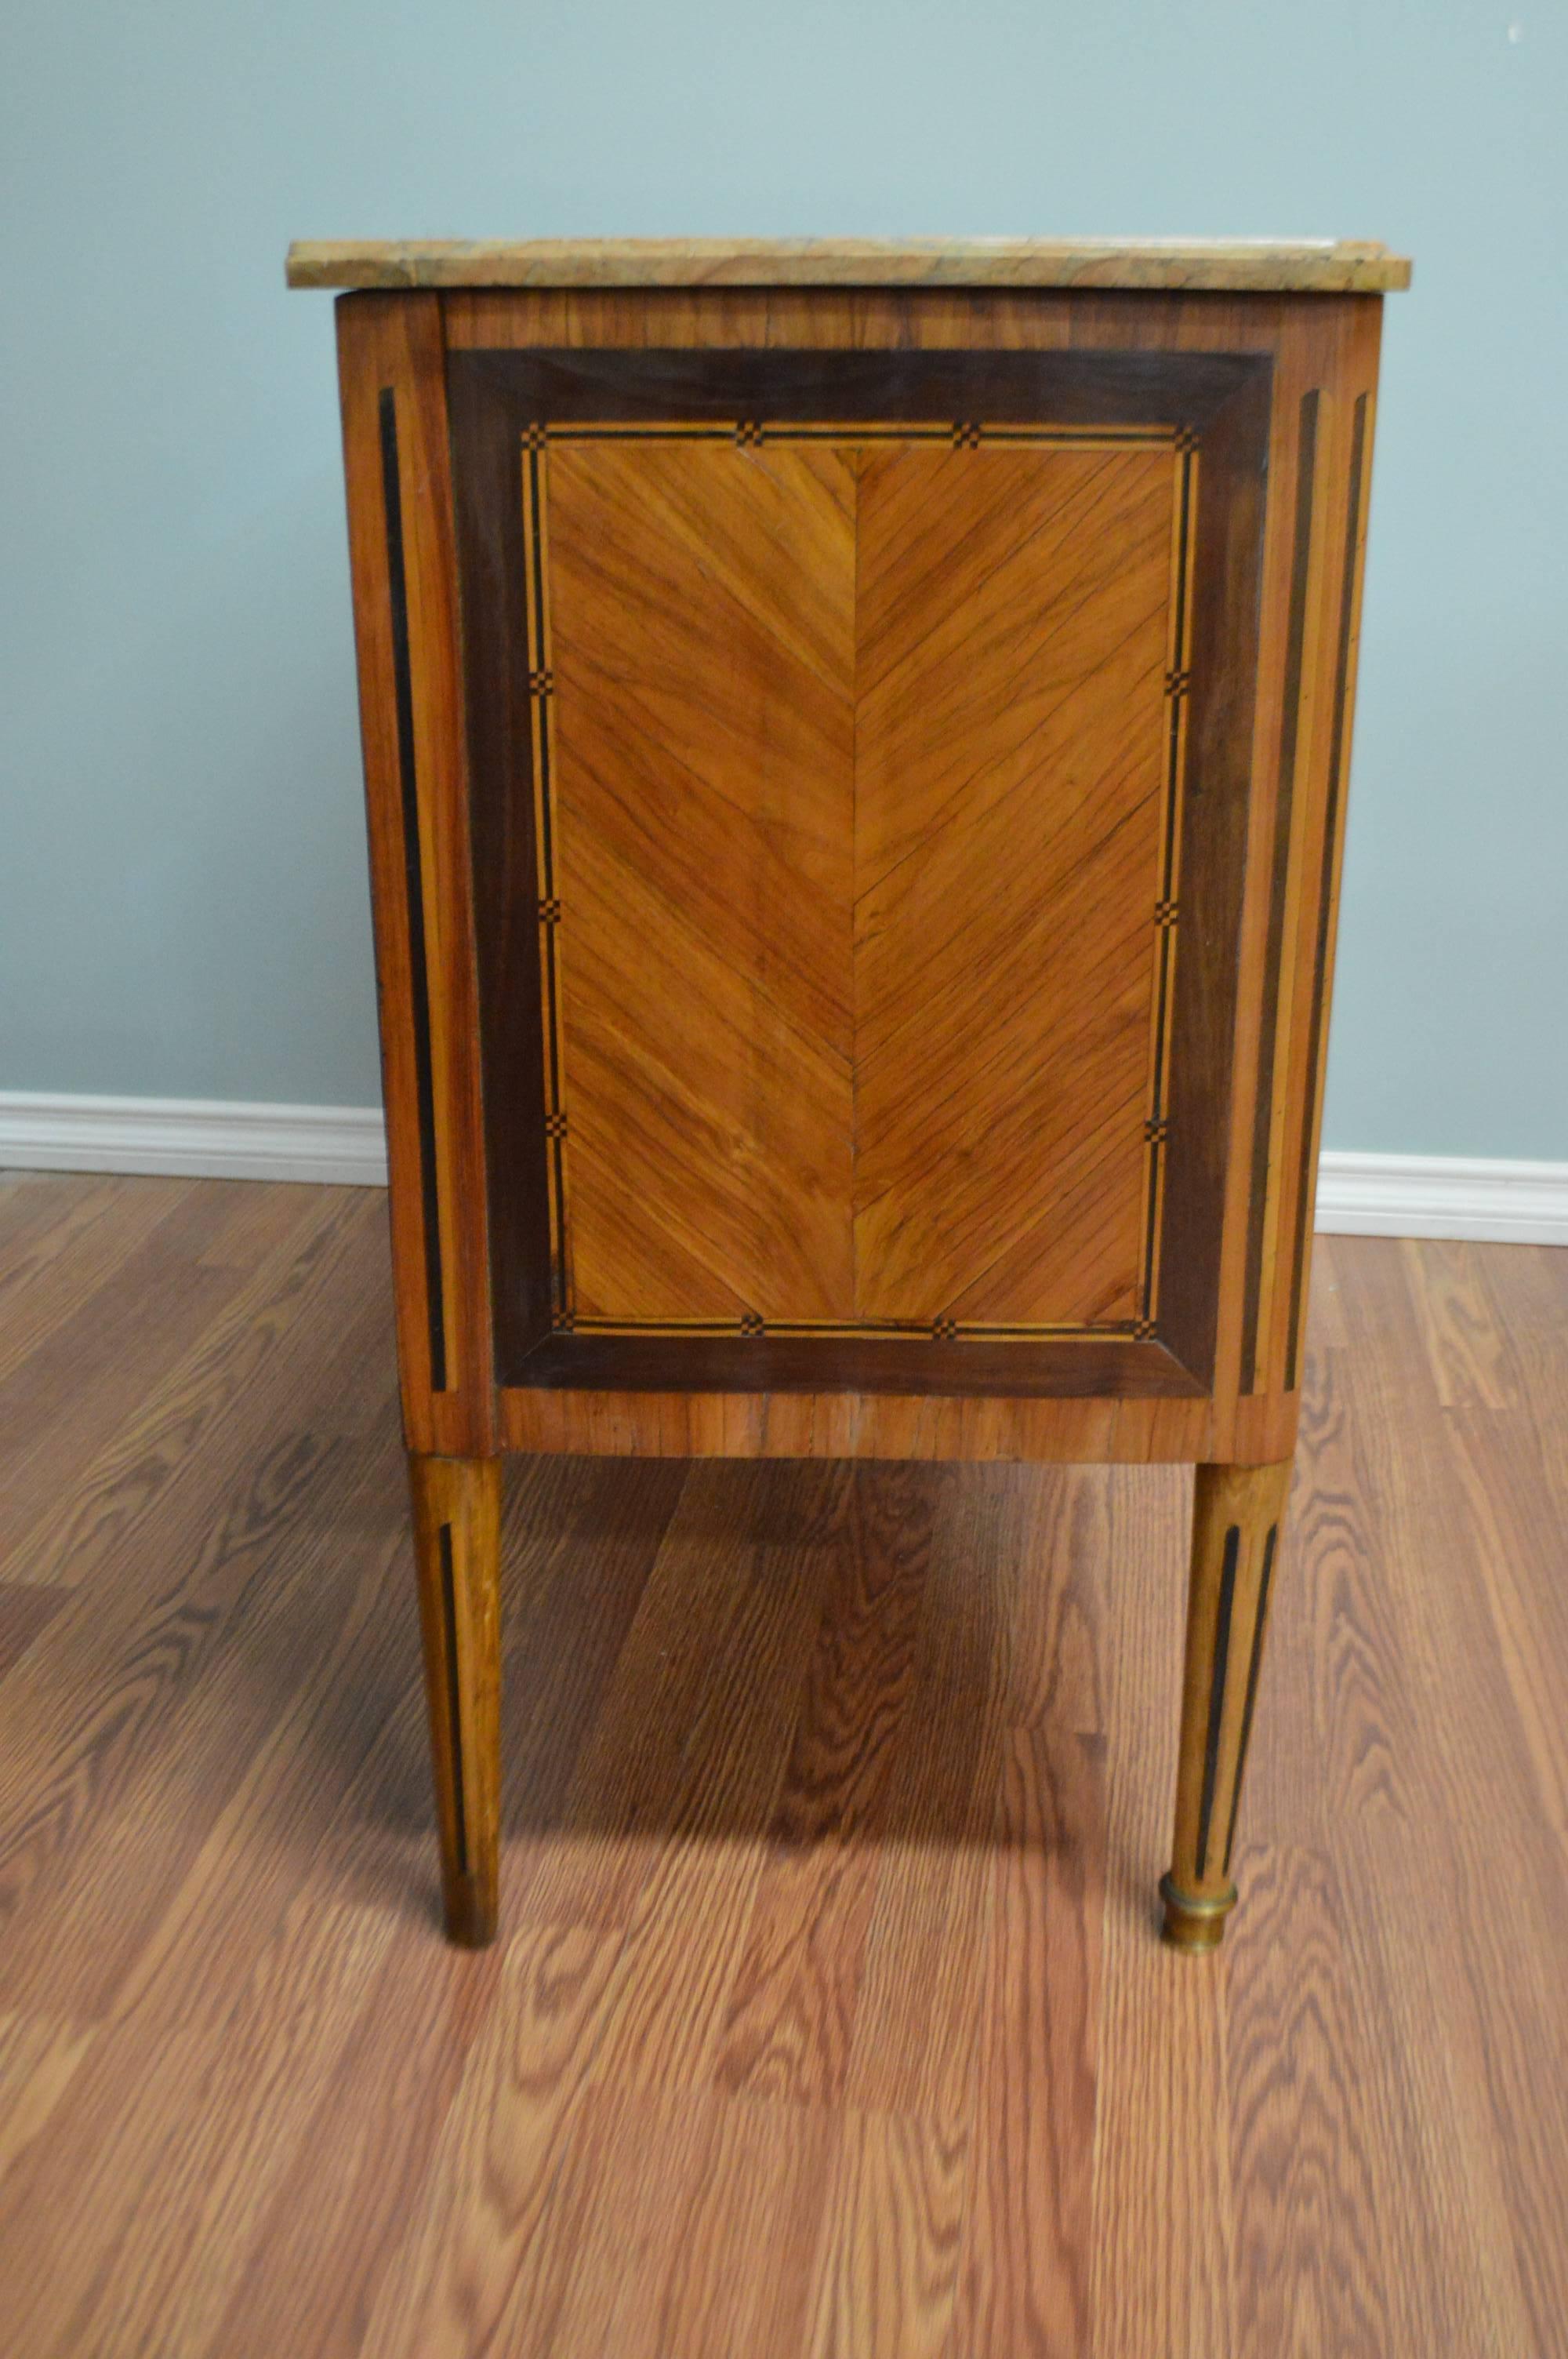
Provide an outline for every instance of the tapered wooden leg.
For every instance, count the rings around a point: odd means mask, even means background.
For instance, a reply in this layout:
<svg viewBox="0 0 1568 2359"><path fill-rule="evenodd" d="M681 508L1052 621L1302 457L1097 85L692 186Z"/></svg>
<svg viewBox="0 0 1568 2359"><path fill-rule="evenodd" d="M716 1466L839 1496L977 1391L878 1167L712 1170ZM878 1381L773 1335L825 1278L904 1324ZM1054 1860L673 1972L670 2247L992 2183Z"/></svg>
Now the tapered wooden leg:
<svg viewBox="0 0 1568 2359"><path fill-rule="evenodd" d="M1257 1466L1200 1465L1196 1471L1180 1753L1172 1870L1162 1881L1165 1940L1186 1951L1217 1948L1238 1892L1230 1877L1230 1864L1280 1534L1290 1487L1292 1461Z"/></svg>
<svg viewBox="0 0 1568 2359"><path fill-rule="evenodd" d="M440 1457L410 1452L409 1465L416 1534L423 1645L439 1831L445 1923L449 1938L465 1946L481 1947L493 1939L497 1919L499 1832L499 1590L500 1460Z"/></svg>

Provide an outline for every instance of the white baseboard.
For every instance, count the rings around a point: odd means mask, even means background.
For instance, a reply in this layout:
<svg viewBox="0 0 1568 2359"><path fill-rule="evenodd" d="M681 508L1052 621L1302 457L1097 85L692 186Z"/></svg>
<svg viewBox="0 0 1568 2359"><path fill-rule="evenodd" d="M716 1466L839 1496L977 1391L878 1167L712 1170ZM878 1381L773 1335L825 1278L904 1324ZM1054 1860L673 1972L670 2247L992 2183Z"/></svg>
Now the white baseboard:
<svg viewBox="0 0 1568 2359"><path fill-rule="evenodd" d="M31 1169L383 1185L386 1175L383 1119L379 1107L340 1107L0 1093L0 1169ZM1321 1158L1316 1223L1320 1231L1342 1234L1568 1245L1568 1163L1325 1151Z"/></svg>
<svg viewBox="0 0 1568 2359"><path fill-rule="evenodd" d="M1320 1158L1315 1225L1320 1232L1346 1234L1463 1239L1487 1242L1568 1245L1568 1163L1325 1151Z"/></svg>
<svg viewBox="0 0 1568 2359"><path fill-rule="evenodd" d="M338 1107L238 1102L0 1093L0 1168L384 1185L386 1179L384 1129L380 1107Z"/></svg>

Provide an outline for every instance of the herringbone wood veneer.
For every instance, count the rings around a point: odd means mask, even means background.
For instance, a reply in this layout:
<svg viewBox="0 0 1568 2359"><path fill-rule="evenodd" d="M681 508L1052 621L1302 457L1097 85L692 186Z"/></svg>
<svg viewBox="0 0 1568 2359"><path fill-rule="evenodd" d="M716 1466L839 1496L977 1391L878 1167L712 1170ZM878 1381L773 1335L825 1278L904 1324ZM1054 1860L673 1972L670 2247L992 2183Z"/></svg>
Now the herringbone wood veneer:
<svg viewBox="0 0 1568 2359"><path fill-rule="evenodd" d="M533 521L536 726L547 734L545 901L557 1027L561 1288L576 1319L657 1322L1105 1324L1139 1311L1156 925L1167 810L1174 454L1168 435L1121 445L979 444L933 436L802 439L735 433L550 435L546 463L525 462Z"/></svg>

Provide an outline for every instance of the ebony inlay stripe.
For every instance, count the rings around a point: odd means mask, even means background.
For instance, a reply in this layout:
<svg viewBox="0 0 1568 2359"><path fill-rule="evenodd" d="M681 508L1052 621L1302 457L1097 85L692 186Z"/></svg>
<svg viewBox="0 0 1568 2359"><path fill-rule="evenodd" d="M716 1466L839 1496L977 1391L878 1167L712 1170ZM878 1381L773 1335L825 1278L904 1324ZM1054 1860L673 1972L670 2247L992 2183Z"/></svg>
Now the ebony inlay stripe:
<svg viewBox="0 0 1568 2359"><path fill-rule="evenodd" d="M460 1674L452 1537L449 1523L439 1527L438 1541L445 1643L447 1698L453 1796L455 1853L460 1874L468 1874L468 1860L462 1742L461 1686Z"/></svg>
<svg viewBox="0 0 1568 2359"><path fill-rule="evenodd" d="M1223 1866L1224 1873L1229 1873L1261 1662L1270 1588L1278 1537L1278 1526L1270 1528L1265 1541L1255 1623Z"/></svg>
<svg viewBox="0 0 1568 2359"><path fill-rule="evenodd" d="M410 647L395 391L385 387L380 393L379 410L404 848L420 1166L422 1215L431 1391L447 1390L444 1301L435 1136L434 1082L425 920L423 868L419 828Z"/></svg>
<svg viewBox="0 0 1568 2359"><path fill-rule="evenodd" d="M1296 1205L1289 1321L1286 1390L1297 1386L1313 1173L1322 1083L1321 1061L1338 832L1343 806L1348 714L1349 682L1356 625L1355 596L1363 515L1367 452L1368 396L1361 394L1355 405L1332 724L1331 761L1327 790L1307 1064L1306 1106Z"/></svg>
<svg viewBox="0 0 1568 2359"><path fill-rule="evenodd" d="M1228 1651L1240 1534L1238 1525L1227 1528L1217 1616L1213 1672L1195 1861L1197 1881L1201 1882L1206 1875L1227 1682Z"/></svg>
<svg viewBox="0 0 1568 2359"><path fill-rule="evenodd" d="M1249 1230L1244 1303L1242 1361L1249 1393L1259 1389L1258 1343L1281 955L1288 884L1303 656L1307 619L1320 392L1315 387L1304 394L1301 402L1290 603L1288 620L1274 850L1265 966L1265 993L1252 1145Z"/></svg>

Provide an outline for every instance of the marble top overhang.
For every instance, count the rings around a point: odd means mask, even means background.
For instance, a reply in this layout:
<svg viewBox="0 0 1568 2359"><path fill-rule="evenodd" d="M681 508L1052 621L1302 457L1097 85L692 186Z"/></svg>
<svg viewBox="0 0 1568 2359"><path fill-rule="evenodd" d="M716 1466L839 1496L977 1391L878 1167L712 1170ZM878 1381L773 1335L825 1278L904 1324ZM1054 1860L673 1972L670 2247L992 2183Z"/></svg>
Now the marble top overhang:
<svg viewBox="0 0 1568 2359"><path fill-rule="evenodd" d="M791 288L831 287L1141 289L1219 292L1381 293L1409 287L1411 263L1376 242L1324 240L1047 239L990 238L732 240L729 239L297 241L287 252L287 284L294 288L394 290L476 288Z"/></svg>

